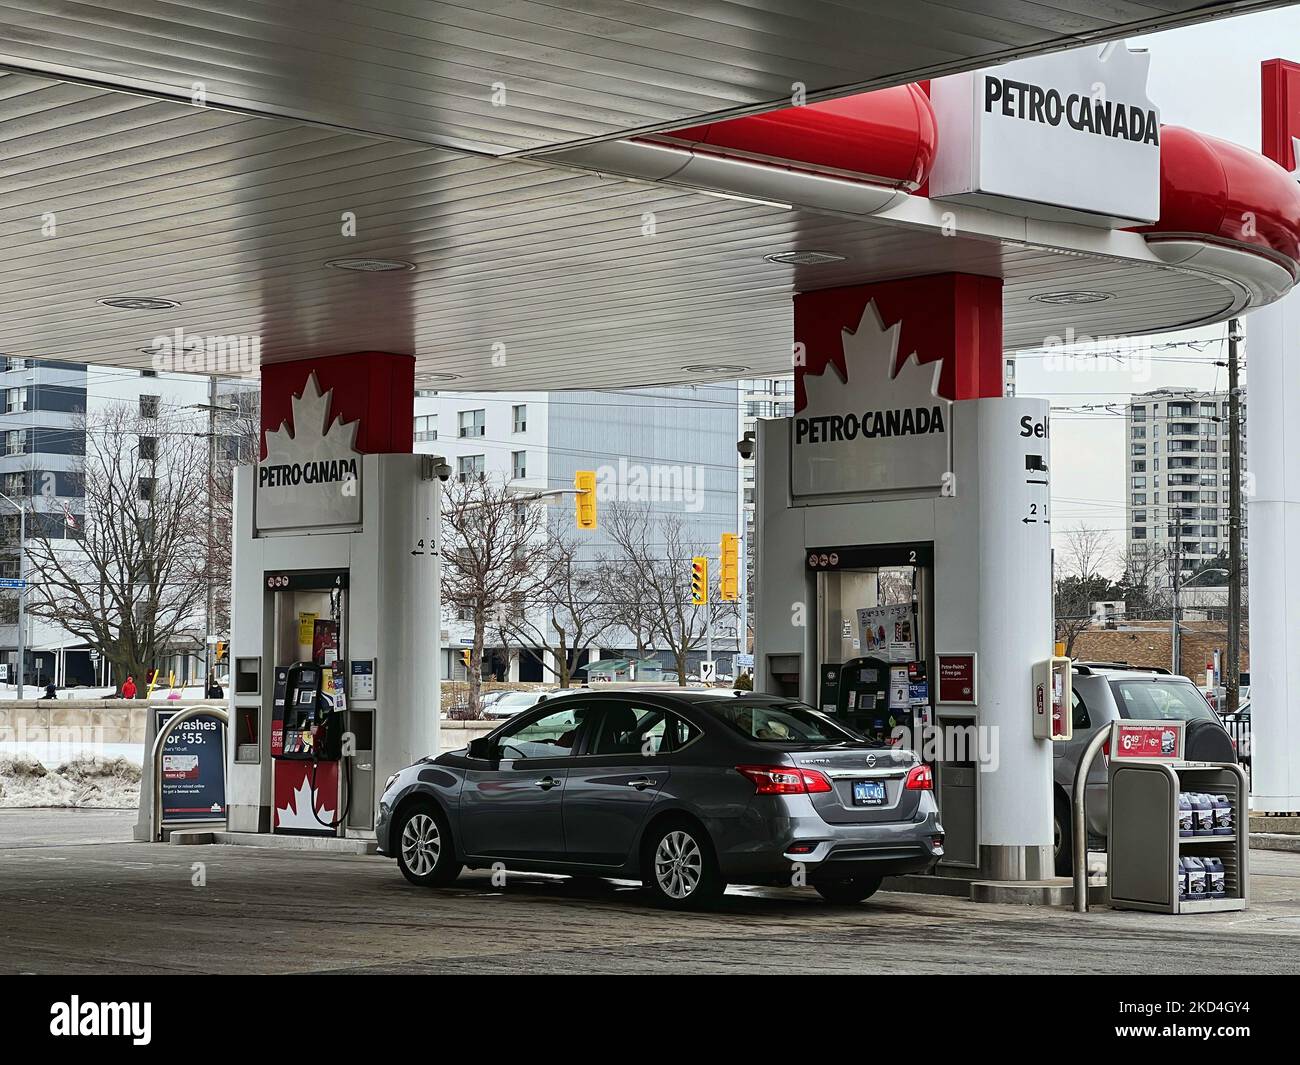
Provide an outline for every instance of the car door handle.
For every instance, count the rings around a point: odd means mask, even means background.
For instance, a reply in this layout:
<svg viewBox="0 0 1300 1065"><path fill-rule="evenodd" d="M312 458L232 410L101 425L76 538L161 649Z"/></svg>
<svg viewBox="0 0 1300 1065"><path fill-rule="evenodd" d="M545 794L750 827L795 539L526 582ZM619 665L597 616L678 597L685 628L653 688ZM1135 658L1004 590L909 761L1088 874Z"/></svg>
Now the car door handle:
<svg viewBox="0 0 1300 1065"><path fill-rule="evenodd" d="M648 787L654 786L657 782L654 778L642 777L627 781L627 785L636 788L639 792Z"/></svg>
<svg viewBox="0 0 1300 1065"><path fill-rule="evenodd" d="M544 790L550 790L561 782L557 779L551 776L547 776L535 781L535 785Z"/></svg>

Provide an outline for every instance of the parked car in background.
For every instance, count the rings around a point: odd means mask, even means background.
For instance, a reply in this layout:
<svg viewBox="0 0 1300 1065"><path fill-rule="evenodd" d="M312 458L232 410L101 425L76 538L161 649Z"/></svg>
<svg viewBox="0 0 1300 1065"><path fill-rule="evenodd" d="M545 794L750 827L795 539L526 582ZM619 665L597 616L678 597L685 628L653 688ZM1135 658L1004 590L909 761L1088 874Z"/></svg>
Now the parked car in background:
<svg viewBox="0 0 1300 1065"><path fill-rule="evenodd" d="M873 895L886 875L926 871L942 857L943 839L930 769L913 752L871 743L808 705L786 698L710 689L610 689L603 687L555 695L459 750L423 760L393 775L384 787L376 829L379 853L395 858L405 879L422 886L449 885L464 867L487 868L499 863L510 869L640 880L658 902L673 909L705 905L721 896L728 883L812 886L831 904L855 904Z"/></svg>
<svg viewBox="0 0 1300 1065"><path fill-rule="evenodd" d="M482 715L486 718L507 718L529 709L548 696L548 692L544 690L533 690L529 691L507 691L493 694L498 696L484 706Z"/></svg>
<svg viewBox="0 0 1300 1065"><path fill-rule="evenodd" d="M1075 774L1084 750L1099 729L1109 728L1115 720L1174 720L1187 722L1185 756L1188 761L1233 762L1238 760L1231 738L1197 686L1189 679L1169 672L1117 663L1075 662L1072 670L1073 714L1073 739L1054 743L1054 850L1057 875L1070 875L1073 862L1071 799ZM1085 787L1089 843L1105 845L1108 816L1107 772L1103 757L1094 760Z"/></svg>

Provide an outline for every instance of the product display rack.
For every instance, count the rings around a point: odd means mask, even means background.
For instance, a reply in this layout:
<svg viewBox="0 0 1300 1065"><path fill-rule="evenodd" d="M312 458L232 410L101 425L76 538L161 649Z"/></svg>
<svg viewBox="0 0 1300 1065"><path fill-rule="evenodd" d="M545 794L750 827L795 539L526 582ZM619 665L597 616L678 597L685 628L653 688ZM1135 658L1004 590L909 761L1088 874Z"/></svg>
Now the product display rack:
<svg viewBox="0 0 1300 1065"><path fill-rule="evenodd" d="M1246 909L1248 889L1248 787L1244 770L1234 763L1187 763L1111 761L1109 777L1107 905L1116 908L1172 913L1198 913ZM1225 795L1233 808L1234 833L1230 835L1179 836L1178 796L1182 791ZM1223 863L1226 898L1179 899L1179 860L1184 857L1215 858Z"/></svg>

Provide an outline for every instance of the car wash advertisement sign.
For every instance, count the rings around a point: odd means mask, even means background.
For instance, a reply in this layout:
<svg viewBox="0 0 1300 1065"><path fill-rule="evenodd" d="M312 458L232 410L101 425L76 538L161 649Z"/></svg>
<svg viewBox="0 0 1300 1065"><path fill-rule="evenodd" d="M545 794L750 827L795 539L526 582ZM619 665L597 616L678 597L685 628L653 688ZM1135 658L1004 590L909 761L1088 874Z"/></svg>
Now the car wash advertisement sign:
<svg viewBox="0 0 1300 1065"><path fill-rule="evenodd" d="M162 753L161 790L163 824L225 820L226 816L226 797L224 724L214 716L202 715L179 723L171 732ZM156 736L179 710L155 708Z"/></svg>
<svg viewBox="0 0 1300 1065"><path fill-rule="evenodd" d="M873 299L867 303L855 328L842 330L843 375L833 358L818 372L802 372L804 402L791 419L791 488L794 498L837 497L836 501L873 493L903 490L942 489L951 469L952 403L938 394L941 362L920 364L914 353L899 353L900 322L886 329Z"/></svg>
<svg viewBox="0 0 1300 1065"><path fill-rule="evenodd" d="M997 67L937 79L930 85L940 142L930 180L929 195L935 200L952 199L1038 217L1057 217L1109 227L1157 221L1160 211L1160 115L1146 93L1150 55L1116 42L1016 61Z"/></svg>
<svg viewBox="0 0 1300 1065"><path fill-rule="evenodd" d="M292 426L287 422L265 434L266 455L257 465L255 483L255 524L258 533L317 531L360 526L362 520L361 497L362 461L354 445L358 424L329 416L332 389L323 393L313 372L301 392L292 398Z"/></svg>

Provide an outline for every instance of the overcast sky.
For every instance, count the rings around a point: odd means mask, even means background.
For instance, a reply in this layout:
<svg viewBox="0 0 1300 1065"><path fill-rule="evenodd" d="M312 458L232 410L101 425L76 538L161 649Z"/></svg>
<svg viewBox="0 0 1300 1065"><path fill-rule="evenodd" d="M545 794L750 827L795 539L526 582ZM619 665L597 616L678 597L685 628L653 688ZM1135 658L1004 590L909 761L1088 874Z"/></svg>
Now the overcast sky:
<svg viewBox="0 0 1300 1065"><path fill-rule="evenodd" d="M1260 146L1260 64L1268 58L1300 59L1300 8L1294 7L1130 39L1129 46L1149 48L1151 56L1149 96L1160 109L1162 121L1231 140L1258 151ZM1131 341L1149 349L1120 367L1115 359L1091 359L1074 362L1072 372L1052 372L1046 359L1022 358L1017 367L1017 392L1049 397L1054 405L1123 404L1132 393L1167 386L1203 389L1226 388L1226 370L1211 363L1223 356L1226 324L1189 333L1165 334ZM1060 412L1053 415L1053 525L1059 550L1064 531L1082 522L1113 531L1117 548L1124 544L1126 479L1123 418L1099 412ZM1156 349L1150 346L1191 339L1207 341L1199 351L1191 348Z"/></svg>

